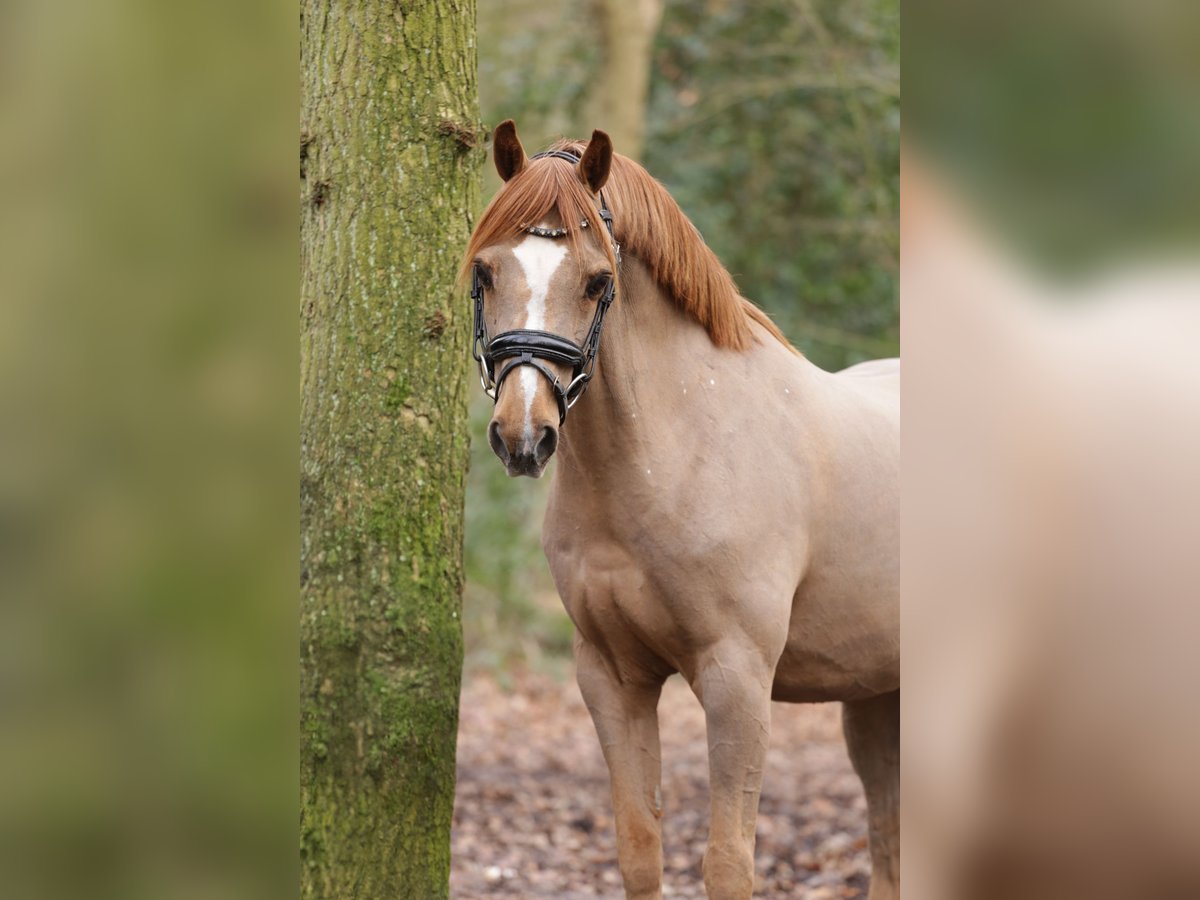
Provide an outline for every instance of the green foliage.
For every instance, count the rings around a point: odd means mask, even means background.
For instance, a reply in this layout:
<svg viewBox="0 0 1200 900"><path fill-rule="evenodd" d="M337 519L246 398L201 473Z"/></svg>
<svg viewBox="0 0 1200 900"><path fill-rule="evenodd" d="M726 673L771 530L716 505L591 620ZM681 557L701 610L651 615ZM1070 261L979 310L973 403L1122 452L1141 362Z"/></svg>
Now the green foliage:
<svg viewBox="0 0 1200 900"><path fill-rule="evenodd" d="M671 191L737 280L742 292L769 311L797 346L819 365L834 368L898 352L899 18L897 3L866 0L748 4L678 0L668 4L657 45L649 113L646 165Z"/></svg>

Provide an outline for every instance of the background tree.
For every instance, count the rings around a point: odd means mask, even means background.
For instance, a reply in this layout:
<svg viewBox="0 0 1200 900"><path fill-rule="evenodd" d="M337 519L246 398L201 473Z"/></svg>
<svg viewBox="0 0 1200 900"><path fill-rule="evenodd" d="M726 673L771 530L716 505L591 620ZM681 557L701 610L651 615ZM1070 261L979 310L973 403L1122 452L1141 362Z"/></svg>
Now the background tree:
<svg viewBox="0 0 1200 900"><path fill-rule="evenodd" d="M466 411L469 313L454 285L456 265L479 199L474 0L370 0L348 5L325 0L304 0L302 7L302 128L300 158L302 215L301 370L301 528L302 892L305 897L446 897L461 661L462 516L467 450Z"/></svg>
<svg viewBox="0 0 1200 900"><path fill-rule="evenodd" d="M599 0L597 13L601 27L603 54L596 78L592 84L592 117L597 126L606 130L622 154L637 159L642 157L646 123L646 109L650 78L652 51L662 15L664 0Z"/></svg>

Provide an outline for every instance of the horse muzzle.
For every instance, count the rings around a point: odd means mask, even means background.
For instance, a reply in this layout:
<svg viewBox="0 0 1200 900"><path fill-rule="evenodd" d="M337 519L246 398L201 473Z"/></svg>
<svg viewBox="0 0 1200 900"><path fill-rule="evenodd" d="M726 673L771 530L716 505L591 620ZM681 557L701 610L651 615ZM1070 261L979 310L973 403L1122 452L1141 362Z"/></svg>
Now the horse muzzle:
<svg viewBox="0 0 1200 900"><path fill-rule="evenodd" d="M506 430L500 419L493 419L488 426L489 444L511 477L522 476L537 478L542 475L549 460L556 450L558 441L558 428L549 424L529 429L522 426L515 430L516 434L505 435Z"/></svg>

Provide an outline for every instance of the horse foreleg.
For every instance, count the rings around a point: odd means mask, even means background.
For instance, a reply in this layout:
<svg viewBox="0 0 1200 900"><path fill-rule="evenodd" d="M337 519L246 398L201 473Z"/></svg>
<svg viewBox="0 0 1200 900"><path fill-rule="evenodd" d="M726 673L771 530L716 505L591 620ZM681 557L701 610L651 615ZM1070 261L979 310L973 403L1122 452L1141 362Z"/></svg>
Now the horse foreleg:
<svg viewBox="0 0 1200 900"><path fill-rule="evenodd" d="M594 646L576 639L577 679L584 700L591 714L609 770L618 845L618 858L627 897L631 900L657 900L662 897L661 762L657 707L663 681L650 678L641 682L623 681L612 662L601 656Z"/></svg>
<svg viewBox="0 0 1200 900"><path fill-rule="evenodd" d="M710 779L711 816L709 838L702 866L709 900L747 900L753 893L755 831L764 760L768 745L770 722L771 669L757 649L723 646L710 653L692 680L692 686L706 714Z"/></svg>
<svg viewBox="0 0 1200 900"><path fill-rule="evenodd" d="M843 726L851 761L863 784L868 805L869 837L872 871L869 900L897 900L900 896L900 837L899 812L900 790L900 695L898 691L867 700L844 703Z"/></svg>

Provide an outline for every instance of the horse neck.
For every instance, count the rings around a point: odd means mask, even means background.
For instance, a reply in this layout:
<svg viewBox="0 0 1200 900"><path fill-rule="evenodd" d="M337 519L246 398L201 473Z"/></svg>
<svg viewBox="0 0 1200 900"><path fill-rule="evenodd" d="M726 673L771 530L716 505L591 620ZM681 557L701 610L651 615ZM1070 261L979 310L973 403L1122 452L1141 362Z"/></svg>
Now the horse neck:
<svg viewBox="0 0 1200 900"><path fill-rule="evenodd" d="M593 483L604 480L607 473L619 473L626 465L637 465L650 443L685 438L697 425L689 421L689 404L678 402L682 387L681 377L697 371L716 371L726 363L701 326L680 310L656 283L645 265L635 258L627 258L624 262L619 295L606 319L596 373L585 395L571 411L562 434L558 465L560 477L571 478L580 475Z"/></svg>

